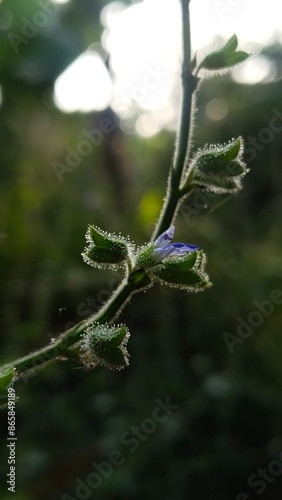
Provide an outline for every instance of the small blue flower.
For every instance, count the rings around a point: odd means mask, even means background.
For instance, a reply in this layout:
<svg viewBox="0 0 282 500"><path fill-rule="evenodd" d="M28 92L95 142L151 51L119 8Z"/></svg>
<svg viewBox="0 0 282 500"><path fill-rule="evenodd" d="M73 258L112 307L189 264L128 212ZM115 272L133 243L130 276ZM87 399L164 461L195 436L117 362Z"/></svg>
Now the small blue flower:
<svg viewBox="0 0 282 500"><path fill-rule="evenodd" d="M185 255L189 252L195 251L199 249L199 247L195 245L182 243L178 242L174 243L170 243L174 235L175 230L175 226L171 226L170 228L159 236L154 243L154 249L153 253L154 257L156 263L159 263L169 256L181 256Z"/></svg>

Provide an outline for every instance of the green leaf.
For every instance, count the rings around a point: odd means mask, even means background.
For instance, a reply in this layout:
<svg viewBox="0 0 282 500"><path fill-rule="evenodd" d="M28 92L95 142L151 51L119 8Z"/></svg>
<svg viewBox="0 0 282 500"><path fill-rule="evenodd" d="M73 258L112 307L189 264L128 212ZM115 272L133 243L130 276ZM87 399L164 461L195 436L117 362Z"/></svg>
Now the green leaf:
<svg viewBox="0 0 282 500"><path fill-rule="evenodd" d="M233 66L239 64L243 62L251 56L247 53L243 51L238 51L234 53L229 55L226 59L226 62L228 66Z"/></svg>
<svg viewBox="0 0 282 500"><path fill-rule="evenodd" d="M228 55L233 53L236 51L238 44L238 39L236 35L237 34L233 34L229 40L228 38L228 40L222 48L221 50L224 54Z"/></svg>
<svg viewBox="0 0 282 500"><path fill-rule="evenodd" d="M227 69L233 66L243 62L249 57L249 54L243 51L236 51L238 43L237 36L233 35L225 44L222 48L207 55L199 65L199 69L204 69L210 71L219 71Z"/></svg>
<svg viewBox="0 0 282 500"><path fill-rule="evenodd" d="M130 241L119 235L107 233L96 227L89 225L86 235L86 240L89 246L86 246L82 255L84 261L93 267L115 269L122 265L131 258L132 249L133 247Z"/></svg>

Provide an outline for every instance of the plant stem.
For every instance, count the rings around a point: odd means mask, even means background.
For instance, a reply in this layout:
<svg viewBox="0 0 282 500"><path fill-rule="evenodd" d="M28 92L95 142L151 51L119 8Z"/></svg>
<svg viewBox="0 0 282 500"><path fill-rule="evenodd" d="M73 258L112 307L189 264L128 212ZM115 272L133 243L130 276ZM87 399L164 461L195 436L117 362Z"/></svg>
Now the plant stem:
<svg viewBox="0 0 282 500"><path fill-rule="evenodd" d="M177 148L175 154L173 165L172 184L174 188L179 188L180 181L185 164L185 160L188 148L190 130L192 97L193 91L191 73L191 48L190 23L189 0L181 0L182 16L183 21L182 34L183 53L182 74L182 90L183 94L182 101L182 105L180 121L180 126L177 141Z"/></svg>
<svg viewBox="0 0 282 500"><path fill-rule="evenodd" d="M183 171L188 159L189 151L189 142L191 126L191 121L192 97L194 89L194 82L191 70L191 48L190 25L189 0L181 0L182 18L182 41L183 51L182 74L182 103L179 130L176 141L176 147L175 152L168 182L167 192L161 213L152 237L152 242L170 226L177 213L178 204L181 197L180 186Z"/></svg>
<svg viewBox="0 0 282 500"><path fill-rule="evenodd" d="M59 358L64 359L73 358L75 353L69 351L69 348L78 343L82 338L86 329L93 323L104 323L114 321L133 294L146 288L151 285L151 281L147 274L143 269L132 271L120 285L106 304L96 313L87 319L82 321L62 334L58 339L47 346L8 364L16 368L18 374L46 363Z"/></svg>

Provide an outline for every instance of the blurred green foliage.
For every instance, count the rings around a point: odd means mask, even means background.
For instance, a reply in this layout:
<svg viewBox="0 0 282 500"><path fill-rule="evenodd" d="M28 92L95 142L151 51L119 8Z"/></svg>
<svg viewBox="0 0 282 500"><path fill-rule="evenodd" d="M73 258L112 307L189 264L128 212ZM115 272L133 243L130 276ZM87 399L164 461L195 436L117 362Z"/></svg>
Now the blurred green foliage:
<svg viewBox="0 0 282 500"><path fill-rule="evenodd" d="M259 142L260 149L249 163L251 171L244 181L244 189L240 194L210 213L201 208L197 217L187 218L187 209L181 211L177 225L178 239L199 244L208 255L208 271L214 286L203 293L192 295L156 286L146 294L137 295L121 315L132 334L129 343L130 367L119 373L100 367L92 372L71 368L62 363L53 364L25 384L17 382L16 432L18 440L16 449L17 473L16 500L61 499L64 492L75 497L76 477L84 481L93 470L92 462L100 463L109 459L112 450L120 450L124 459L91 495L93 499L142 499L147 498L209 500L237 499L238 493L245 491L252 500L257 497L256 488L247 485L249 476L268 466L282 452L282 311L279 305L231 354L223 338L224 331L237 336L238 316L246 320L256 308L252 301L268 300L274 289L282 290L281 229L282 200L281 131L276 131L269 143ZM102 29L99 23L99 13L106 1L79 0L62 6L54 19L16 54L8 41L5 30L1 32L0 77L3 99L0 109L1 159L0 233L5 234L0 243L1 262L0 317L2 362L9 361L43 345L75 321L81 320L96 309L118 282L120 274L87 268L80 255L84 247L87 224L95 224L106 230L127 234L141 244L149 237L163 197L174 137L165 131L150 139L123 135L118 128L59 183L51 166L52 161L64 158L66 146L76 147L84 127L95 127L101 118L110 114L110 109L101 113L64 115L55 108L52 99L53 83L58 74L91 43L99 41ZM250 137L258 137L261 129L269 128L274 108L281 112L281 46L272 46L264 49L278 69L276 79L268 84L238 85L228 76L205 81L200 88L194 147L212 142L222 143L241 134L250 148ZM134 453L121 443L121 436L151 416L159 397L163 402L167 396L180 407L141 442ZM1 4L13 13L13 31L20 30L22 16L31 17L38 7L35 1L20 0ZM206 112L207 104L214 98L225 98L228 114L220 121L209 121ZM5 409L1 414L1 477L7 478L7 413ZM281 473L272 476L261 498L275 500L281 499L282 477ZM10 498L5 479L0 483L1 499Z"/></svg>

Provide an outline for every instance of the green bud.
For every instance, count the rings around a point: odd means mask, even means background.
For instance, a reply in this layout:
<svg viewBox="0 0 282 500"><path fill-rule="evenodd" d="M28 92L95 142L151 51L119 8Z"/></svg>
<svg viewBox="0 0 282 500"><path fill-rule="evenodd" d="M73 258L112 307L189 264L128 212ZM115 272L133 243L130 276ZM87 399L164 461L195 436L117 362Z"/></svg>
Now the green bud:
<svg viewBox="0 0 282 500"><path fill-rule="evenodd" d="M226 43L222 48L207 55L200 64L198 69L203 69L214 72L222 72L222 70L227 70L232 67L236 65L245 61L249 56L249 54L243 51L236 51L238 43L237 36L234 34Z"/></svg>
<svg viewBox="0 0 282 500"><path fill-rule="evenodd" d="M99 228L89 225L86 235L86 240L89 246L86 246L82 255L84 262L94 267L110 269L116 269L124 264L126 261L130 259L133 247L130 241L120 235L111 234L103 231Z"/></svg>
<svg viewBox="0 0 282 500"><path fill-rule="evenodd" d="M82 359L86 360L86 364L91 365L101 364L111 369L117 369L119 370L129 365L129 355L126 348L127 343L130 335L128 330L125 325L110 326L106 325L93 324L86 330L82 346L83 354Z"/></svg>
<svg viewBox="0 0 282 500"><path fill-rule="evenodd" d="M241 180L248 171L245 164L242 160L243 144L243 139L240 137L224 145L214 145L205 148L198 151L192 161L189 171L189 182L193 185L203 186L209 190L220 194L227 193L235 193L241 189ZM185 182L183 189L185 191ZM187 179L186 183L188 183L188 174ZM192 173L192 181L191 178L191 171Z"/></svg>
<svg viewBox="0 0 282 500"><path fill-rule="evenodd" d="M11 366L7 366L0 369L0 390L3 390L9 387L9 386L15 377L16 376L16 372L15 368Z"/></svg>
<svg viewBox="0 0 282 500"><path fill-rule="evenodd" d="M205 263L206 262L205 255L202 251L195 251L180 258L178 257L171 257L151 270L152 274L156 280L165 285L176 288L184 289L188 291L195 292L200 291L211 285L207 275L204 271Z"/></svg>

